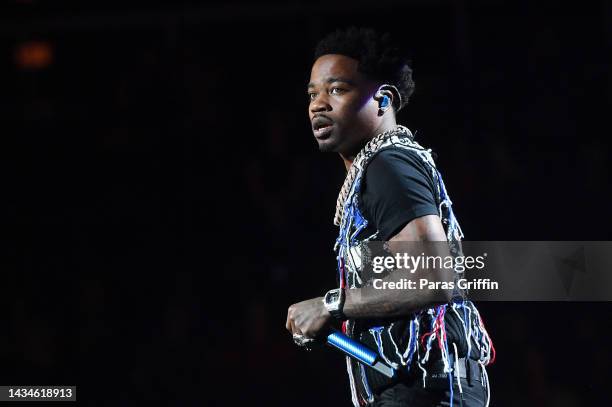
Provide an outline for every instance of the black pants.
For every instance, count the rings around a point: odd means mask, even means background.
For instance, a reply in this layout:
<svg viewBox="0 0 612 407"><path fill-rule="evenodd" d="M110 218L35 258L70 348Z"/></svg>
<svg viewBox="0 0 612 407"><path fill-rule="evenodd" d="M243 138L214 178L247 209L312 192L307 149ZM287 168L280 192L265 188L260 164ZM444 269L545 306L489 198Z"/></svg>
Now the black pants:
<svg viewBox="0 0 612 407"><path fill-rule="evenodd" d="M433 407L450 406L450 384L444 389L443 387L433 388L423 388L421 381L417 380L408 383L399 383L382 391L379 395L375 395L374 401L370 406L377 407ZM484 407L487 402L487 389L478 381L473 381L471 385L465 379L461 379L462 394L460 391L455 379L453 386L453 407Z"/></svg>

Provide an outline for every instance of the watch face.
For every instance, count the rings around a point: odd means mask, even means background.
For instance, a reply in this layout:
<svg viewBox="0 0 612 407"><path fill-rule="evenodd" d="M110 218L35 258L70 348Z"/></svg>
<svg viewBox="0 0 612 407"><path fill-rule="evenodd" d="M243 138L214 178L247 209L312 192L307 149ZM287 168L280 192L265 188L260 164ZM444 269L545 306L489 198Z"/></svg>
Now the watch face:
<svg viewBox="0 0 612 407"><path fill-rule="evenodd" d="M331 314L335 318L343 320L346 319L342 311L344 300L344 291L341 289L335 289L327 292L324 298L324 303L325 307Z"/></svg>
<svg viewBox="0 0 612 407"><path fill-rule="evenodd" d="M325 303L329 305L333 305L338 303L340 298L340 291L338 290L333 290L328 292L325 299Z"/></svg>

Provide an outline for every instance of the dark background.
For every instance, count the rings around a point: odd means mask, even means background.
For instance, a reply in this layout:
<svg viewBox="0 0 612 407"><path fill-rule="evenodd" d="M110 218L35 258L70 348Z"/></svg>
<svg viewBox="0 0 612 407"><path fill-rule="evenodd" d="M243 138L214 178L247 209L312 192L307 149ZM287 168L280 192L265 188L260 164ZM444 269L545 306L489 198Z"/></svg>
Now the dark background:
<svg viewBox="0 0 612 407"><path fill-rule="evenodd" d="M390 31L411 51L417 92L398 120L417 132L417 140L435 151L467 240L610 240L609 159L612 34L612 8L604 0L588 2L471 1L267 2L228 1L210 4L182 1L141 3L14 1L3 2L0 11L0 119L4 247L1 289L3 324L0 330L0 384L77 385L81 405L132 405L138 401L159 405L350 405L343 358L332 351L305 353L295 348L284 326L289 304L321 295L335 285L333 212L345 169L336 154L319 154L308 123L306 89L315 43L330 30L354 24ZM601 402L609 392L610 303L484 303L479 306L498 350L498 360L489 368L494 406L578 406Z"/></svg>

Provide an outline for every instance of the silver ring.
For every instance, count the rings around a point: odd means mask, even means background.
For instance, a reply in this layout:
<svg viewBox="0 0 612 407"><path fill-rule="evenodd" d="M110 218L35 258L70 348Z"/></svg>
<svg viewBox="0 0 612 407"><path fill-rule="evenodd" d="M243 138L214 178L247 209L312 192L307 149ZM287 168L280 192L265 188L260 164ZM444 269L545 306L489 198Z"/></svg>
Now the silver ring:
<svg viewBox="0 0 612 407"><path fill-rule="evenodd" d="M301 347L306 347L312 342L314 342L314 339L303 336L305 335L297 334L293 334L293 340L295 344Z"/></svg>

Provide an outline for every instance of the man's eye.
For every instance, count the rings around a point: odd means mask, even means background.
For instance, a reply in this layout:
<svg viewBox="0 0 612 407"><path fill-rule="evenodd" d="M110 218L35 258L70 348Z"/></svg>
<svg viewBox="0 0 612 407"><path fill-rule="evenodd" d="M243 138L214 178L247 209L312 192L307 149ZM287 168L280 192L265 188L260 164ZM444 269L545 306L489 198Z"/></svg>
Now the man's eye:
<svg viewBox="0 0 612 407"><path fill-rule="evenodd" d="M343 89L338 87L334 87L330 90L330 94L334 95L338 95L342 93L345 90Z"/></svg>
<svg viewBox="0 0 612 407"><path fill-rule="evenodd" d="M311 102L312 101L316 98L316 93L312 92L309 92L308 94L308 98Z"/></svg>

